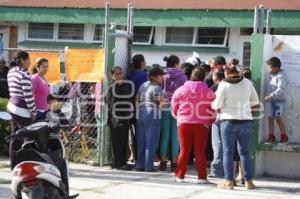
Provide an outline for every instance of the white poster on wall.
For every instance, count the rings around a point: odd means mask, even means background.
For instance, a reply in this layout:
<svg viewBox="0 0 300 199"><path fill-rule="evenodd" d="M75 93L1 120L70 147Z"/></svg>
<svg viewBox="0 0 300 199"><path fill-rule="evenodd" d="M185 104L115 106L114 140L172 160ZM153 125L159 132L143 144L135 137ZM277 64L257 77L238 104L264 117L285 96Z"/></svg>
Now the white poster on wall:
<svg viewBox="0 0 300 199"><path fill-rule="evenodd" d="M273 56L279 57L282 63L282 68L285 72L286 70L287 77L291 86L300 86L300 37L298 36L274 36L273 39L273 44L272 48L273 52Z"/></svg>

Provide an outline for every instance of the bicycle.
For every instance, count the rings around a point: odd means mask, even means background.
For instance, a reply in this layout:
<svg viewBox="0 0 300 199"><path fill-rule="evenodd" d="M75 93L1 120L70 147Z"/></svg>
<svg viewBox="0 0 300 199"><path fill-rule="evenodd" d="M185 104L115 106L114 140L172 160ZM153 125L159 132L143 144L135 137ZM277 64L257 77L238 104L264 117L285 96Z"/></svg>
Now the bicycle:
<svg viewBox="0 0 300 199"><path fill-rule="evenodd" d="M76 125L70 132L63 132L63 139L65 146L67 157L69 161L79 163L92 163L97 162L97 152L98 154L97 140L94 138L88 136L84 133L82 133L80 125Z"/></svg>

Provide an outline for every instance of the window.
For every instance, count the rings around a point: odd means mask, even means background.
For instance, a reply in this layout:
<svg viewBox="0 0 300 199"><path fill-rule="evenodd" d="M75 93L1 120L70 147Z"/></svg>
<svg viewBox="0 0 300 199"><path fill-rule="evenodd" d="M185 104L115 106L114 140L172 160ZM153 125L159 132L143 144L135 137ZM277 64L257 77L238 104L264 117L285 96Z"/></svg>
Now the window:
<svg viewBox="0 0 300 199"><path fill-rule="evenodd" d="M166 43L175 44L192 44L193 42L194 32L194 28L175 28L171 27L173 28L167 28L166 31Z"/></svg>
<svg viewBox="0 0 300 199"><path fill-rule="evenodd" d="M299 35L300 33L300 28L275 28L277 29L273 29L273 34L276 35Z"/></svg>
<svg viewBox="0 0 300 199"><path fill-rule="evenodd" d="M31 39L39 39L52 40L54 37L54 24L50 23L29 23L28 26L28 38Z"/></svg>
<svg viewBox="0 0 300 199"><path fill-rule="evenodd" d="M59 24L58 33L58 39L61 40L83 40L84 38L84 24Z"/></svg>
<svg viewBox="0 0 300 199"><path fill-rule="evenodd" d="M196 40L196 44L213 45L223 45L224 43L226 32L227 31L226 28L198 28Z"/></svg>
<svg viewBox="0 0 300 199"><path fill-rule="evenodd" d="M126 31L127 30L127 26L121 25L116 25L116 30L121 30Z"/></svg>
<svg viewBox="0 0 300 199"><path fill-rule="evenodd" d="M253 33L253 28L241 28L240 31L240 35L252 35Z"/></svg>
<svg viewBox="0 0 300 199"><path fill-rule="evenodd" d="M250 67L251 51L251 43L249 42L244 42L243 45L243 65L246 66Z"/></svg>
<svg viewBox="0 0 300 199"><path fill-rule="evenodd" d="M154 28L152 27L134 27L133 33L134 32L133 40L134 44L146 44L150 45L152 41Z"/></svg>
<svg viewBox="0 0 300 199"><path fill-rule="evenodd" d="M190 46L197 46L218 47L224 47L227 45L229 29L225 28L197 28L189 27L185 28L183 27L177 28L179 27L173 28L174 27L170 28L166 28L166 32L165 43L167 45Z"/></svg>
<svg viewBox="0 0 300 199"><path fill-rule="evenodd" d="M96 25L95 28L93 40L95 41L99 41L101 42L103 41L104 31L104 26L102 25Z"/></svg>

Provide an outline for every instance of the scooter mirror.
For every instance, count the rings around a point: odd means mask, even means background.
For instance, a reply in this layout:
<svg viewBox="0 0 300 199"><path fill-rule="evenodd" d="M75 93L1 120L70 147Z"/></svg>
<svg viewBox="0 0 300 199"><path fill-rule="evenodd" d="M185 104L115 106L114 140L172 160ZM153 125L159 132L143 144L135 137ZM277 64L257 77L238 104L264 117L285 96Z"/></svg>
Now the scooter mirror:
<svg viewBox="0 0 300 199"><path fill-rule="evenodd" d="M8 121L12 119L12 117L9 113L5 112L0 112L0 120L4 120Z"/></svg>

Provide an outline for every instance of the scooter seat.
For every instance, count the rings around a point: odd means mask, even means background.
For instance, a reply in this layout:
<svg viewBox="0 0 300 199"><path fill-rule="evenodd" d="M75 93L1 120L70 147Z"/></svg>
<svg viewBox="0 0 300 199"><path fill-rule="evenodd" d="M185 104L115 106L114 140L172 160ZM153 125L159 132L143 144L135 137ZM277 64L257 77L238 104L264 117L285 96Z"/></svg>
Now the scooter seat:
<svg viewBox="0 0 300 199"><path fill-rule="evenodd" d="M27 161L34 161L41 162L45 163L54 164L52 160L49 156L45 154L39 153L35 150L31 149L26 149L22 148L24 149L19 150L16 155L16 165L22 162Z"/></svg>

